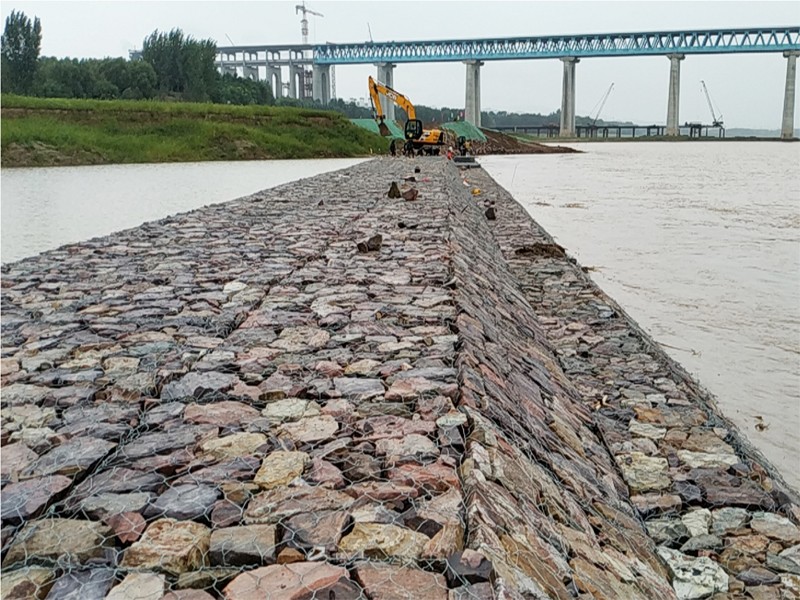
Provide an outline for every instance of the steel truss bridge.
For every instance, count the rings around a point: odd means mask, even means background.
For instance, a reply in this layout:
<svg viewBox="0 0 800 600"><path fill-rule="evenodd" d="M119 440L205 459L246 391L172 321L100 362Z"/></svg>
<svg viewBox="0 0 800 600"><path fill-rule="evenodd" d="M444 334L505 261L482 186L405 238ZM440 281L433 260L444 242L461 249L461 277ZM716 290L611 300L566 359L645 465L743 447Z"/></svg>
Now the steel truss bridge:
<svg viewBox="0 0 800 600"><path fill-rule="evenodd" d="M346 43L313 45L313 63L321 65L372 63L391 63L504 60L523 59L604 57L682 54L711 54L795 51L800 50L800 27L781 27L777 28L735 29L659 32L591 34L457 40Z"/></svg>

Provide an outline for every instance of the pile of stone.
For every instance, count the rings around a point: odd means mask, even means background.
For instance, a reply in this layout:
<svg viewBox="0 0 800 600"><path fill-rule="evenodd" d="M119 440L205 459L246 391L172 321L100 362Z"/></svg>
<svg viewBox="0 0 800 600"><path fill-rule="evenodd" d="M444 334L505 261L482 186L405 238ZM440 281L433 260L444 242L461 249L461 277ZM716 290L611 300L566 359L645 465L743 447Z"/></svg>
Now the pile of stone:
<svg viewBox="0 0 800 600"><path fill-rule="evenodd" d="M466 180L497 204L498 220L491 226L510 268L534 307L563 370L581 393L584 405L593 409L593 420L631 493L631 500L670 569L675 590L680 598L750 598L768 600L800 597L800 511L796 494L717 410L712 399L637 326L535 222L528 218L525 209L483 172L469 172Z"/></svg>
<svg viewBox="0 0 800 600"><path fill-rule="evenodd" d="M583 373L563 361L569 353L556 316L540 319L544 301L517 282L513 247L514 225L510 202L497 193L497 221L488 221L450 162L382 159L162 220L2 267L2 598L183 600L336 598L368 599L687 598L718 591L793 590L797 557L796 514L762 467L730 446L709 414L671 374L659 375L646 395L652 365L639 354L607 362L619 379L627 359L639 369L637 380L595 412ZM416 202L386 198L390 182L404 180L418 163ZM759 508L708 501L711 488L721 497L760 497ZM723 555L743 567L729 577ZM687 417L686 437L675 441Z"/></svg>

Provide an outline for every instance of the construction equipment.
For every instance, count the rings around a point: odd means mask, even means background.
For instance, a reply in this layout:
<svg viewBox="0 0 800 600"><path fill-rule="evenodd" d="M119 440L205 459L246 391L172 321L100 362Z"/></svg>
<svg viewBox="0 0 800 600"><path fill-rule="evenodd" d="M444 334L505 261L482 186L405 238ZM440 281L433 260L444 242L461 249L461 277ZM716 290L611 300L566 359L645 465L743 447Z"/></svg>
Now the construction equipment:
<svg viewBox="0 0 800 600"><path fill-rule="evenodd" d="M445 142L445 132L440 129L433 129L427 130L423 129L422 121L416 118L416 111L410 100L402 94L382 83L376 81L370 76L368 80L369 92L375 118L378 123L379 132L383 136L391 135L389 129L385 123L385 115L380 100L381 93L406 112L408 118L404 127L404 135L406 140L411 141L415 150L422 151L427 154L439 154L439 149Z"/></svg>
<svg viewBox="0 0 800 600"><path fill-rule="evenodd" d="M612 82L607 90L604 95L598 103L599 107L589 127L595 128L598 120L606 102L615 84Z"/></svg>
<svg viewBox="0 0 800 600"><path fill-rule="evenodd" d="M712 102L711 98L704 80L701 80L701 84L711 113L712 119L712 127L723 128L723 122L721 113L717 118Z"/></svg>
<svg viewBox="0 0 800 600"><path fill-rule="evenodd" d="M320 17L325 17L322 14L306 8L304 0L302 5L296 5L296 14L302 12L301 29L303 44L306 45L308 44L308 23L307 14L309 14Z"/></svg>

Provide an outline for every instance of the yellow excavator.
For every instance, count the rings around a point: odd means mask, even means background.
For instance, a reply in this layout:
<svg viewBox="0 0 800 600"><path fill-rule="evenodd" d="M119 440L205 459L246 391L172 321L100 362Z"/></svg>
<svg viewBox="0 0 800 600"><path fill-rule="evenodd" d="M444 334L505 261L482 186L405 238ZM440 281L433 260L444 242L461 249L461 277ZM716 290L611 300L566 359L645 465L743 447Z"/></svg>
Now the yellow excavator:
<svg viewBox="0 0 800 600"><path fill-rule="evenodd" d="M416 118L415 108L407 97L393 89L375 80L370 75L368 82L370 96L381 136L390 136L390 131L385 122L385 116L380 100L381 93L406 112L408 118L404 127L404 135L406 140L411 142L415 151L427 154L439 154L440 147L445 144L445 133L440 129L424 130L421 120Z"/></svg>

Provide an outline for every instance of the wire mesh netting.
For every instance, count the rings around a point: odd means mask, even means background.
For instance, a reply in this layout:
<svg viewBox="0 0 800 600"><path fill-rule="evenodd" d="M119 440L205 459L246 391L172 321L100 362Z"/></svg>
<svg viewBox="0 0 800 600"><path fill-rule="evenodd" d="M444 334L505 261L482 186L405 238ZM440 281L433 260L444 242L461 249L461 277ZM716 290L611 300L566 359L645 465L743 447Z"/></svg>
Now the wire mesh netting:
<svg viewBox="0 0 800 600"><path fill-rule="evenodd" d="M476 201L450 164L442 160L383 159L173 217L2 267L2 368L2 598L268 599L667 598L769 590L788 596L798 585L797 509L785 491L687 391L687 385L638 345L628 373L624 361L607 360L599 411L589 376L598 365L582 367L568 359L597 347L569 305L558 316L536 317L556 306L519 275L513 256L524 257L503 234L519 225L508 204L497 204L502 218L492 225ZM390 182L417 189L412 201L385 198ZM610 324L634 344L629 324L620 317Z"/></svg>

